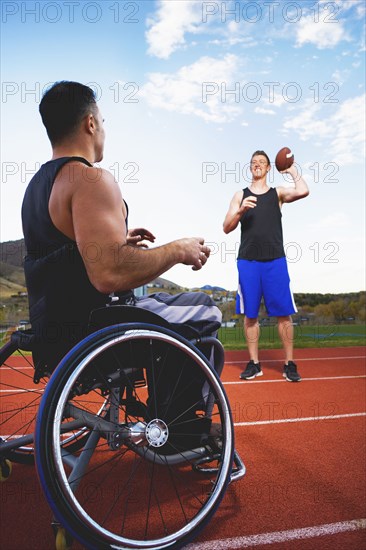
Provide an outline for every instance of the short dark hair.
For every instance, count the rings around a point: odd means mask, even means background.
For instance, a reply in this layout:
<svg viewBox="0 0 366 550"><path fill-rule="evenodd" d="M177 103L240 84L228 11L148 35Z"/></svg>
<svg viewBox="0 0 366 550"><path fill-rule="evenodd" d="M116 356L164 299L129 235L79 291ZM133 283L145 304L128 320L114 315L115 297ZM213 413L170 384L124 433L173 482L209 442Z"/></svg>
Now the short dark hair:
<svg viewBox="0 0 366 550"><path fill-rule="evenodd" d="M79 83L70 81L61 81L55 83L52 87L47 90L43 96L39 106L39 111L48 136L53 146L72 134L82 120L87 114L95 112L96 104L95 92L89 87Z"/></svg>
<svg viewBox="0 0 366 550"><path fill-rule="evenodd" d="M252 155L251 160L252 160L254 156L262 155L263 156L266 158L269 165L271 164L270 160L267 154L262 150L256 150Z"/></svg>

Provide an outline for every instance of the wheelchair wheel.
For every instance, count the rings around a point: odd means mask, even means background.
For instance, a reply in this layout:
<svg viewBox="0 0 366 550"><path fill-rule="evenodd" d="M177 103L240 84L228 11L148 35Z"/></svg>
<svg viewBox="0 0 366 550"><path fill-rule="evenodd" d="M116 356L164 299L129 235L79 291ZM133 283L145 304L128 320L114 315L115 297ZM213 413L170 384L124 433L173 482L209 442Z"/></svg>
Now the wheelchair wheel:
<svg viewBox="0 0 366 550"><path fill-rule="evenodd" d="M0 350L0 457L8 459L13 462L30 465L34 464L34 437L36 418L41 398L44 392L48 378L41 377L38 384L34 384L34 366L31 352L20 349L11 339ZM71 453L85 444L86 439L90 432L83 427L64 438L63 444Z"/></svg>
<svg viewBox="0 0 366 550"><path fill-rule="evenodd" d="M179 548L195 537L213 515L224 495L231 473L234 449L233 427L230 410L222 384L205 357L188 341L167 329L143 324L124 324L105 328L91 335L77 345L62 361L50 379L41 402L37 420L36 441L36 462L39 478L47 499L58 521L87 548L110 549L148 549ZM91 435L84 448L72 454L63 449L62 442L66 434L79 425L88 426ZM202 465L208 465L204 474L200 469Z"/></svg>
<svg viewBox="0 0 366 550"><path fill-rule="evenodd" d="M35 428L35 421L41 397L43 394L46 381L43 378L37 386L33 382L34 367L31 353L20 350L13 342L9 341L0 349L0 452L1 456L19 463L30 464L34 463L33 446L33 435ZM25 443L17 447L16 443L24 436L29 436L29 443ZM15 443L13 447L3 452L2 445L11 442Z"/></svg>

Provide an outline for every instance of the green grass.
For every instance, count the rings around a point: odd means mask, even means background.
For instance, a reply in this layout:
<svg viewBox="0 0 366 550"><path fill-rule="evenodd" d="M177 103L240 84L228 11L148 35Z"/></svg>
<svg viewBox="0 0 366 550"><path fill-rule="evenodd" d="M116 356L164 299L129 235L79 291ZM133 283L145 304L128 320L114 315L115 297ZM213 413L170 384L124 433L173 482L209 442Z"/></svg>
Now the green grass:
<svg viewBox="0 0 366 550"><path fill-rule="evenodd" d="M294 346L297 348L314 348L352 346L364 346L366 343L366 325L301 325L299 326L294 326ZM220 328L218 336L225 349L230 350L242 349L246 346L244 338L241 324L234 328ZM261 327L259 346L260 349L276 349L282 347L278 334L277 326L271 326ZM0 336L0 346L4 344L3 335Z"/></svg>
<svg viewBox="0 0 366 550"><path fill-rule="evenodd" d="M297 348L314 348L352 346L363 346L366 342L366 325L314 325L312 326L300 325L294 327L294 346ZM219 338L226 350L244 349L245 345L242 324L234 328L221 328L219 331ZM278 335L277 326L269 326L261 327L259 343L259 349L274 349L281 348L282 345Z"/></svg>

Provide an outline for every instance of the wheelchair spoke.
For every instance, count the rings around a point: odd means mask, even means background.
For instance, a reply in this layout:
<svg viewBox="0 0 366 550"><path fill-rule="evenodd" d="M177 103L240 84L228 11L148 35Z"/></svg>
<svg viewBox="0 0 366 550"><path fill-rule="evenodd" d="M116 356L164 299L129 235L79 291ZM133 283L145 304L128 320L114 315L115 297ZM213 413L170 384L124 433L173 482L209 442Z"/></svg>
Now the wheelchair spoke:
<svg viewBox="0 0 366 550"><path fill-rule="evenodd" d="M32 380L33 380L34 369L33 362L30 355L25 355L19 348L16 352L17 356L22 359L22 367L14 367L11 363L5 360L1 367L3 369L5 368ZM32 374L28 374L24 369L31 369Z"/></svg>
<svg viewBox="0 0 366 550"><path fill-rule="evenodd" d="M0 438L7 443L2 455L14 462L29 463L34 463L33 450L33 442L24 446L24 436L28 436L26 441L32 441L35 428L35 420L40 400L44 391L45 382L43 379L38 386L34 385L33 378L34 371L32 358L31 354L20 351L12 342L8 342L1 350L0 355L2 362L0 366L0 397L1 401L0 426Z"/></svg>
<svg viewBox="0 0 366 550"><path fill-rule="evenodd" d="M12 412L13 414L9 416L1 422L1 427L9 422L11 422L16 416L21 415L26 411L29 417L29 411L33 405L38 404L38 398L32 401L26 405L22 406L10 411L9 410L6 412ZM35 420L36 416L36 412L31 414L31 418L26 422L22 423L21 426L17 427L14 431L12 435L19 433L20 429L23 433L20 435L24 435L29 432L28 430L32 425Z"/></svg>
<svg viewBox="0 0 366 550"><path fill-rule="evenodd" d="M114 498L104 516L101 523L103 525L105 525L115 508L118 503L123 499L125 508L123 516L124 517L126 516L129 499L131 497L133 490L133 484L134 476L138 468L138 463L136 468L136 464L131 471L129 476L124 481L122 488L123 490L119 489L116 492ZM141 458L134 456L134 463L141 461ZM119 530L119 533L123 534L123 522L122 526ZM122 459L120 455L119 460ZM127 453L123 453L123 457L124 455ZM126 495L124 496L125 491Z"/></svg>

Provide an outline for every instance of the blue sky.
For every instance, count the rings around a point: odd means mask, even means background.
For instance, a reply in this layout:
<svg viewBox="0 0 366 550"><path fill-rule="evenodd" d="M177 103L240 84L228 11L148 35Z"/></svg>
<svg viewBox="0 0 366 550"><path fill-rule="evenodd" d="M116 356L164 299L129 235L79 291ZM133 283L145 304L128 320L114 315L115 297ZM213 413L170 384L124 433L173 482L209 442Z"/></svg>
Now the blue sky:
<svg viewBox="0 0 366 550"><path fill-rule="evenodd" d="M294 292L351 292L365 289L365 4L363 0L305 1L208 1L192 0L80 1L2 2L1 74L2 82L1 117L1 242L21 238L20 208L26 185L39 165L50 158L51 149L37 109L44 88L58 80L76 80L92 86L97 92L107 134L105 157L100 165L113 172L130 207L130 227L143 225L155 233L158 245L185 236L203 236L212 248L212 257L201 272L194 272L187 266L176 266L164 276L188 288L212 283L235 291L237 283L235 259L239 240L239 230L225 236L221 226L233 193L249 184L248 163L253 150L264 149L273 161L279 148L289 145L310 188L309 198L283 207L284 240ZM272 167L270 182L271 186L290 184Z"/></svg>

